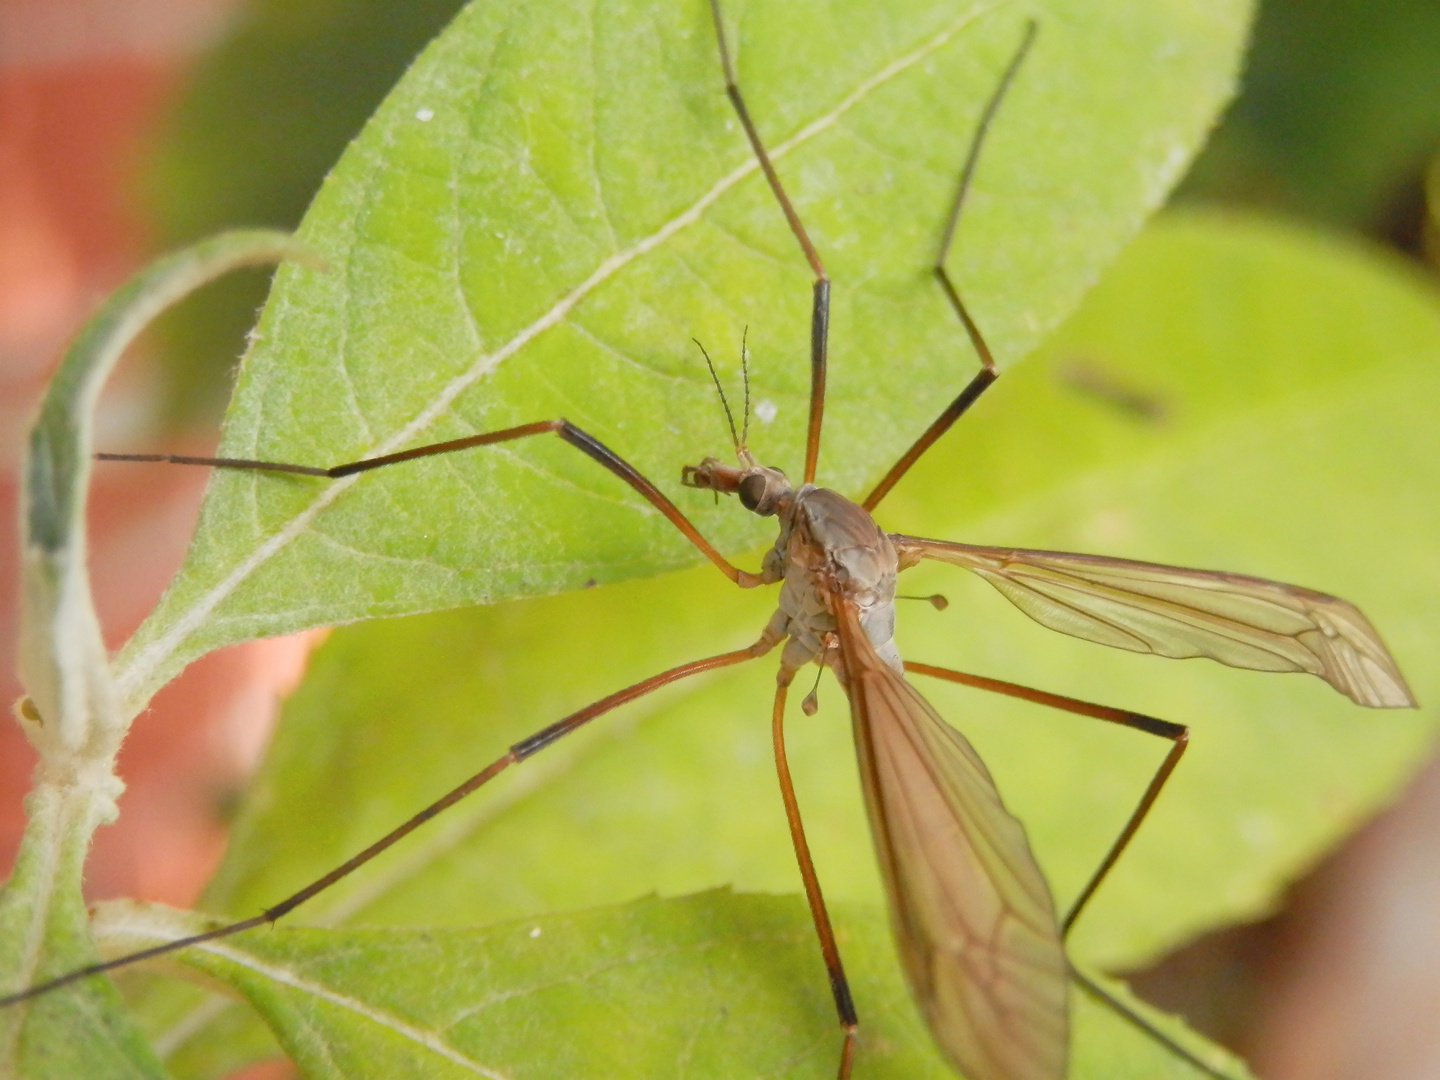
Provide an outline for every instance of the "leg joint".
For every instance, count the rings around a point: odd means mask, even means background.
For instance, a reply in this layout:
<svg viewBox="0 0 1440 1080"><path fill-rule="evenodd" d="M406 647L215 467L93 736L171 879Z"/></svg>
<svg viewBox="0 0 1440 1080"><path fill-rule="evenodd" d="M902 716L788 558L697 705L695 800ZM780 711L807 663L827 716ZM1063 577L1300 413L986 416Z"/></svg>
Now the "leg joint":
<svg viewBox="0 0 1440 1080"><path fill-rule="evenodd" d="M830 986L841 1025L847 1032L852 1032L858 1028L858 1016L847 979L841 971L830 971Z"/></svg>
<svg viewBox="0 0 1440 1080"><path fill-rule="evenodd" d="M1127 711L1125 725L1179 743L1189 743L1189 726Z"/></svg>

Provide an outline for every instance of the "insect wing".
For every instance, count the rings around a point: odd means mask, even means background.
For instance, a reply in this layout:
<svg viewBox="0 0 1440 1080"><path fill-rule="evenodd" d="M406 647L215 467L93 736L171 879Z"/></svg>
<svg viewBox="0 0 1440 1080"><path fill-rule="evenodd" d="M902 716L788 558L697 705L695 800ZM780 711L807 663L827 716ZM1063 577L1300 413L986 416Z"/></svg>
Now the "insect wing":
<svg viewBox="0 0 1440 1080"><path fill-rule="evenodd" d="M902 569L928 557L963 566L982 576L1031 618L1052 629L1101 644L1175 658L1208 657L1233 667L1279 672L1306 672L1319 676L1359 704L1374 707L1412 707L1416 704L1397 666L1364 614L1344 600L1307 589L1243 575L1188 569L1106 557L1034 550L983 547L894 535Z"/></svg>
<svg viewBox="0 0 1440 1080"><path fill-rule="evenodd" d="M986 767L964 737L943 721L913 687L882 661L861 629L855 610L842 602L838 616L841 652L869 818L890 902L892 927L910 986L939 1045L968 1080L1059 1080L1064 1076L1068 1045L1068 970L1049 889L1031 853L1022 826L1006 811Z"/></svg>

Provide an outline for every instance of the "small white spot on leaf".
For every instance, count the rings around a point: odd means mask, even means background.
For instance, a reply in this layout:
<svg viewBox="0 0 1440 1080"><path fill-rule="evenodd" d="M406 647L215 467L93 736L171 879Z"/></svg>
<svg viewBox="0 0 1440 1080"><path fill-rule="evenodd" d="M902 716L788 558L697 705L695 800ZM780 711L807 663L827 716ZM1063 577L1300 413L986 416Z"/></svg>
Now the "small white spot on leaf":
<svg viewBox="0 0 1440 1080"><path fill-rule="evenodd" d="M1273 848L1279 839L1277 824L1270 814L1258 812L1251 812L1241 816L1237 822L1242 837L1252 848L1262 850Z"/></svg>

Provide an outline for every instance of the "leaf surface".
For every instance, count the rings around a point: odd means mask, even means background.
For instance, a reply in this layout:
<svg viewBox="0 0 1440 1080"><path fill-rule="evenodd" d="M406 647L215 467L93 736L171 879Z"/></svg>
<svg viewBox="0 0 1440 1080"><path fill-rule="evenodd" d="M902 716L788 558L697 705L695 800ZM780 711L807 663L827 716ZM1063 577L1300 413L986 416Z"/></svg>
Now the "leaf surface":
<svg viewBox="0 0 1440 1080"><path fill-rule="evenodd" d="M646 1080L659 1076L754 1076L802 1078L833 1076L841 1041L806 908L800 898L732 894L723 890L672 900L645 899L617 907L475 929L380 930L265 929L187 952L186 963L239 989L275 1027L282 1045L308 1077L387 1080L402 1076L520 1080L597 1076ZM845 904L837 910L837 929L856 991L865 1005L856 1079L952 1077L912 1005L892 953L883 911ZM1078 1022L1072 1078L1190 1080L1204 1075L1077 990L1071 994ZM111 941L133 946L201 926L165 908L111 904L99 919ZM1226 1058L1166 1017L1156 1023L1219 1061Z"/></svg>
<svg viewBox="0 0 1440 1080"><path fill-rule="evenodd" d="M748 326L763 420L752 442L765 459L789 465L801 458L810 277L724 97L706 5L612 2L472 6L424 53L328 177L299 234L331 268L282 270L242 369L222 448L226 455L319 465L564 414L658 481L726 551L755 545L763 530L676 484L678 466L724 446L713 392L691 337L707 342L733 386L739 343ZM1019 39L1027 13L1011 3L810 3L729 10L739 71L762 134L836 282L824 481L854 492L916 435L974 369L974 359L928 268L977 115ZM216 476L190 557L168 596L120 657L120 678L133 710L192 657L229 642L320 625L547 593L693 564L698 556L649 506L573 450L545 438L345 481ZM1037 12L1042 34L990 137L951 265L1004 366L1031 350L1066 313L1177 179L1233 85L1249 5L1057 0Z"/></svg>
<svg viewBox="0 0 1440 1080"><path fill-rule="evenodd" d="M1327 590L1357 603L1379 629L1423 703L1440 691L1424 660L1438 646L1430 613L1439 601L1436 506L1414 495L1440 483L1434 366L1440 359L1440 310L1430 289L1369 250L1254 221L1206 213L1166 218L1143 235L1052 345L1010 375L882 508L881 522L914 534L1104 553L1257 574ZM293 698L206 906L246 914L302 886L543 725L655 670L751 642L769 614L770 597L739 592L706 567L652 581L337 631L315 659L307 685ZM1266 912L1283 886L1396 789L1430 743L1433 713L1361 710L1317 680L1136 655L1066 638L1033 624L985 585L950 567L909 570L903 589L949 596L946 613L918 603L900 611L903 655L1192 724L1192 747L1140 836L1076 928L1074 956L1112 970L1138 965L1206 928ZM799 889L770 760L766 722L774 668L765 660L645 699L552 747L298 913L307 922L463 926L714 887L786 892ZM1091 873L1167 749L1157 739L922 679L915 685L975 743L1028 834L1062 909ZM826 680L817 718L792 718L790 757L826 894L839 902L879 902L841 692Z"/></svg>

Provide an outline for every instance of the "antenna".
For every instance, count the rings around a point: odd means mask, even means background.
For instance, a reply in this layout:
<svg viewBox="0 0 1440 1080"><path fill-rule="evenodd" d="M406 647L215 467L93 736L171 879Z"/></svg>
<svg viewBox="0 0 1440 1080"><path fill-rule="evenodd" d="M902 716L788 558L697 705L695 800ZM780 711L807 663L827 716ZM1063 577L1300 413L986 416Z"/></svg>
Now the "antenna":
<svg viewBox="0 0 1440 1080"><path fill-rule="evenodd" d="M704 346L698 339L691 338L701 351L723 407L734 445L738 456L741 451L742 443L736 432L733 416L714 364Z"/></svg>
<svg viewBox="0 0 1440 1080"><path fill-rule="evenodd" d="M740 448L748 450L748 432L751 412L750 399L750 385L748 373L748 325L742 333L741 361L744 396L743 421Z"/></svg>

